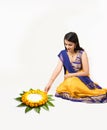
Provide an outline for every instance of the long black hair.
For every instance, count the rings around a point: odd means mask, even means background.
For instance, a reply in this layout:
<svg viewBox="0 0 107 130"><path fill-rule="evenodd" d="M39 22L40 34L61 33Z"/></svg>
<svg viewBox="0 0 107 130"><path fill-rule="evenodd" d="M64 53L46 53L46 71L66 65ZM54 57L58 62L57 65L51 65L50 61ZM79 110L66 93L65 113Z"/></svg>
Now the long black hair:
<svg viewBox="0 0 107 130"><path fill-rule="evenodd" d="M76 44L76 46L74 50L76 52L78 50L84 50L81 46L80 48L79 40L77 34L74 32L70 32L66 34L65 33L64 39L64 43L65 45L65 40L69 41L70 42L74 42L72 43ZM66 49L66 48L65 47L65 49Z"/></svg>

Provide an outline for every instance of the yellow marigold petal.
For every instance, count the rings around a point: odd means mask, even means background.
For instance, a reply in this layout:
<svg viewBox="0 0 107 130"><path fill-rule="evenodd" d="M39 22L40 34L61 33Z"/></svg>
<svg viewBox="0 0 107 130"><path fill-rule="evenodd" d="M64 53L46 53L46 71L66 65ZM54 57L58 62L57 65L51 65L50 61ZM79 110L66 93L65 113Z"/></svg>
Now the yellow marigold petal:
<svg viewBox="0 0 107 130"><path fill-rule="evenodd" d="M22 102L31 107L36 107L42 105L46 103L48 99L47 93L42 91L38 89L39 90L29 90L29 91L24 93L22 96ZM37 94L41 96L41 99L36 101L34 99L34 101L29 99L28 96L31 95L32 95L35 94L34 96Z"/></svg>

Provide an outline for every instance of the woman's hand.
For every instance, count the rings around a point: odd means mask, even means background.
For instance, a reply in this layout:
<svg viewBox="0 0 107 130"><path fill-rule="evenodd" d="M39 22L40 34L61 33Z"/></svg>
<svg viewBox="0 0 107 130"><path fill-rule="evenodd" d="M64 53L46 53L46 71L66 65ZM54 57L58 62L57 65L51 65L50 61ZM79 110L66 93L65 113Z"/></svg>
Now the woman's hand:
<svg viewBox="0 0 107 130"><path fill-rule="evenodd" d="M50 91L51 86L46 86L44 90L44 91L48 93L49 89Z"/></svg>
<svg viewBox="0 0 107 130"><path fill-rule="evenodd" d="M72 77L72 75L73 74L69 73L64 75L64 79L66 79Z"/></svg>

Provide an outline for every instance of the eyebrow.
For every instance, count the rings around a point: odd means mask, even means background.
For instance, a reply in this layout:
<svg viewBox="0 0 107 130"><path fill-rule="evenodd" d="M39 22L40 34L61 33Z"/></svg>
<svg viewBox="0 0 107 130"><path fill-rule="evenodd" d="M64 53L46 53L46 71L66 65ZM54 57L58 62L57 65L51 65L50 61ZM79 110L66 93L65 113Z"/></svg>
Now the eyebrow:
<svg viewBox="0 0 107 130"><path fill-rule="evenodd" d="M65 43L63 44L68 45L73 45L73 43L67 43L69 44Z"/></svg>

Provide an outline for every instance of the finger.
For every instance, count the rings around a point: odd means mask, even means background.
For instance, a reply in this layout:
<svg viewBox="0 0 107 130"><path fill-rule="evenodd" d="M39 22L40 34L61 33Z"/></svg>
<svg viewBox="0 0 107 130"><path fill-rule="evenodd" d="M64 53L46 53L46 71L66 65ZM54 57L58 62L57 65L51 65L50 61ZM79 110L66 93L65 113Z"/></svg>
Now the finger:
<svg viewBox="0 0 107 130"><path fill-rule="evenodd" d="M47 88L45 88L44 91L47 92Z"/></svg>
<svg viewBox="0 0 107 130"><path fill-rule="evenodd" d="M63 78L66 79L66 77Z"/></svg>
<svg viewBox="0 0 107 130"><path fill-rule="evenodd" d="M44 91L48 93L49 89L50 88L45 88L45 90Z"/></svg>

